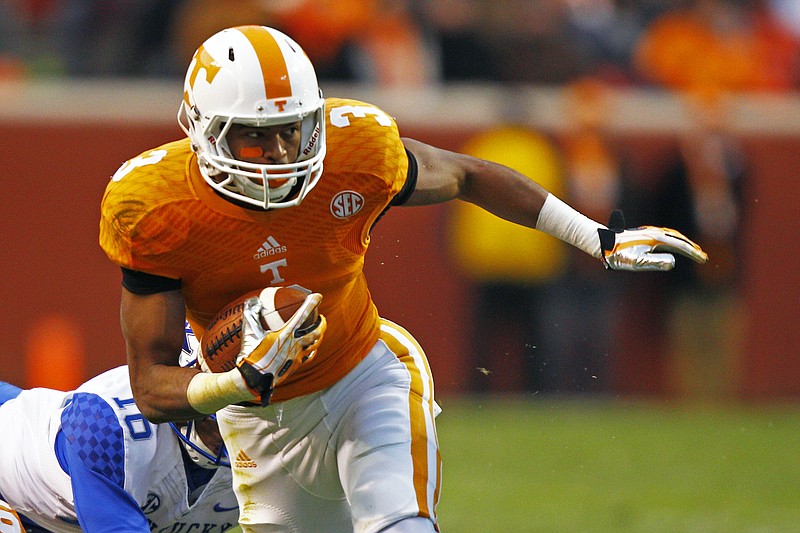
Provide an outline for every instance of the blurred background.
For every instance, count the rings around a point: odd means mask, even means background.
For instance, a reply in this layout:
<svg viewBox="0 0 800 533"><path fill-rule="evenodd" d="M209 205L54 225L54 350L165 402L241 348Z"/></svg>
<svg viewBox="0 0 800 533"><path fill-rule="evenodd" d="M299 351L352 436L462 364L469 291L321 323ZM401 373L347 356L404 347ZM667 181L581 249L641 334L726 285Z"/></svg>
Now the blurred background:
<svg viewBox="0 0 800 533"><path fill-rule="evenodd" d="M800 197L800 0L0 0L0 133L2 278L0 378L22 386L70 387L126 360L118 319L120 274L97 245L99 204L108 179L125 159L183 135L175 122L186 66L199 43L222 27L264 23L286 31L303 46L315 64L325 95L365 99L396 117L403 135L509 165L539 182L594 219L605 223L611 208L623 208L629 227L648 224L674 227L701 244L711 257L701 268L682 258L671 273L631 274L604 271L600 263L551 238L501 222L465 204L395 209L375 227L367 267L372 293L383 315L406 326L427 350L444 410L439 431L454 484L443 495L442 512L457 531L792 531L800 521L797 400L800 395L800 246L797 202ZM507 494L532 494L539 504L521 506ZM481 476L498 480L499 489L486 492ZM500 526L497 517L516 514L516 525ZM759 405L758 415L730 411L744 406ZM641 402L674 408L639 411ZM767 508L750 506L754 498L772 502ZM489 449L522 451L489 457ZM676 519L675 506L695 513Z"/></svg>

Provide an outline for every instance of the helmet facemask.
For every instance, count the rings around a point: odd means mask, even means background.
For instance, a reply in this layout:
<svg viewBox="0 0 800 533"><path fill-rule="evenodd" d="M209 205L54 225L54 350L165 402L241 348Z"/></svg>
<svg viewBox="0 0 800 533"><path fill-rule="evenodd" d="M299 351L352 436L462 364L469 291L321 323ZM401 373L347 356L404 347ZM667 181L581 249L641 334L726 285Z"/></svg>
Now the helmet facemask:
<svg viewBox="0 0 800 533"><path fill-rule="evenodd" d="M204 423L204 421L190 421L184 424L169 423L170 427L180 440L187 454L194 463L204 468L230 467L230 460L225 446L220 436L219 443L219 447L216 452L209 447L202 439L198 433L197 429L198 423ZM210 414L209 418L216 424L216 416Z"/></svg>
<svg viewBox="0 0 800 533"><path fill-rule="evenodd" d="M300 122L300 144L296 162L283 164L262 164L243 161L235 156L229 146L227 136L231 126L237 124L253 127L262 127L285 124L285 122L273 123L229 117L216 117L216 123L209 124L209 133L203 137L212 139L205 150L197 150L200 169L207 182L218 191L239 201L266 209L289 207L299 204L316 184L322 173L325 148L324 107L306 116Z"/></svg>

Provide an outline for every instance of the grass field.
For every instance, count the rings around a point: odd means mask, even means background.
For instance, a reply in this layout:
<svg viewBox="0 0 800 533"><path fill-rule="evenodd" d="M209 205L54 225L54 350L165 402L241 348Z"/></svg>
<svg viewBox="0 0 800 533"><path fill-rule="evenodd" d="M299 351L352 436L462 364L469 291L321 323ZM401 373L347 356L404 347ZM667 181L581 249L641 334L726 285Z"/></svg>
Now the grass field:
<svg viewBox="0 0 800 533"><path fill-rule="evenodd" d="M757 408L687 404L622 403L593 399L559 400L486 399L444 399L438 421L444 484L439 510L443 533L632 532L762 533L800 531L800 406Z"/></svg>

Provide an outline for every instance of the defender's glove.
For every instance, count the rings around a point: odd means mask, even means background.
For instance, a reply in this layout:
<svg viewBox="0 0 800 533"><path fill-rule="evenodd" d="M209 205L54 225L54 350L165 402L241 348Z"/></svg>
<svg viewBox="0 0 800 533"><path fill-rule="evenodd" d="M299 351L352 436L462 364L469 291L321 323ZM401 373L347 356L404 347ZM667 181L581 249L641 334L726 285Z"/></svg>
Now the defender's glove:
<svg viewBox="0 0 800 533"><path fill-rule="evenodd" d="M316 311L322 297L319 293L311 293L306 298L302 305L280 329L271 332L263 327L261 317L266 311L260 299L256 297L246 300L244 304L242 328L242 345L237 361L237 365L249 388L260 394L261 405L268 405L274 388L287 378L302 363L313 357L327 327L325 317L320 315L314 323L304 328L300 328Z"/></svg>
<svg viewBox="0 0 800 533"><path fill-rule="evenodd" d="M674 252L683 255L702 265L707 262L708 256L698 245L676 230L662 227L646 226L624 230L624 218L621 210L614 210L611 214L608 229L601 228L597 229L601 245L603 262L607 269L634 271L669 271L675 266Z"/></svg>

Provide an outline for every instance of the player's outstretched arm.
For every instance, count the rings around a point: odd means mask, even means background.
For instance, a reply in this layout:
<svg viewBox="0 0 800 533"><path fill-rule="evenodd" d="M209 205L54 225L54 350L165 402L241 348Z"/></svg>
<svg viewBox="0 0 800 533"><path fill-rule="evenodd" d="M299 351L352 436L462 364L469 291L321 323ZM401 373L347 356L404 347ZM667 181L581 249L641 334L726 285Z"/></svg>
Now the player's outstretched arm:
<svg viewBox="0 0 800 533"><path fill-rule="evenodd" d="M707 262L707 257L700 247L676 230L649 226L625 230L620 215L607 227L583 215L534 182L536 176L527 177L508 167L433 147L415 140L403 138L404 144L417 160L417 186L405 205L424 205L447 201L455 198L473 203L502 218L527 227L540 230L564 241L603 261L608 269L636 271L668 270L674 267L676 254L684 255L701 264Z"/></svg>
<svg viewBox="0 0 800 533"><path fill-rule="evenodd" d="M415 189L404 205L411 206L428 205L458 199L475 204L499 217L534 229L540 210L549 192L534 181L536 176L529 178L508 167L466 155L437 148L413 139L403 138L403 143L416 159L418 171Z"/></svg>

